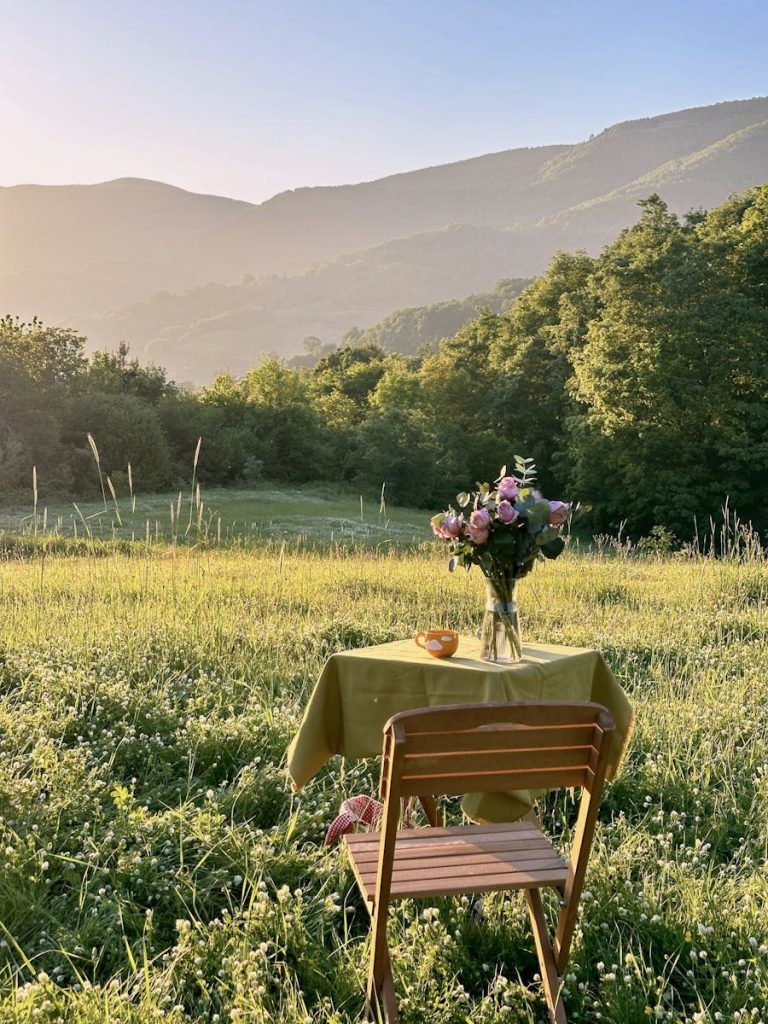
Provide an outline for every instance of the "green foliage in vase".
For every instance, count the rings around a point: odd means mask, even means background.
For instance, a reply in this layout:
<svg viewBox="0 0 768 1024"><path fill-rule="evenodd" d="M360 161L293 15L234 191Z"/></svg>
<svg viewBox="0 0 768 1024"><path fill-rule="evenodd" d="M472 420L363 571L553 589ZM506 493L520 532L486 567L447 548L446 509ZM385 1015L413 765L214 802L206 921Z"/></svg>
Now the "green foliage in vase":
<svg viewBox="0 0 768 1024"><path fill-rule="evenodd" d="M566 547L561 528L579 508L558 500L549 501L535 488L536 468L532 459L515 456L514 471L507 475L507 466L502 468L494 484L478 483L476 491L457 495L458 512L451 507L430 520L434 535L448 541L452 552L448 568L453 572L459 565L468 570L476 564L488 579L507 586L531 572L537 560L557 558Z"/></svg>

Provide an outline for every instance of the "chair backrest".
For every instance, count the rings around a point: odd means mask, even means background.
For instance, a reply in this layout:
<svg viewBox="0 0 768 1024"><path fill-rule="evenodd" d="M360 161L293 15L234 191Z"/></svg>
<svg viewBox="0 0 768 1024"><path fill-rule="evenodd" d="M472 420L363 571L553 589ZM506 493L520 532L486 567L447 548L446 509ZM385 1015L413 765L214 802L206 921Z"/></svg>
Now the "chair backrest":
<svg viewBox="0 0 768 1024"><path fill-rule="evenodd" d="M606 750L605 737L616 725L606 707L593 703L561 702L520 702L516 703L455 705L404 712L392 717L385 727L384 760L382 768L382 798L393 788L400 797L576 787L591 791L597 779L602 786Z"/></svg>

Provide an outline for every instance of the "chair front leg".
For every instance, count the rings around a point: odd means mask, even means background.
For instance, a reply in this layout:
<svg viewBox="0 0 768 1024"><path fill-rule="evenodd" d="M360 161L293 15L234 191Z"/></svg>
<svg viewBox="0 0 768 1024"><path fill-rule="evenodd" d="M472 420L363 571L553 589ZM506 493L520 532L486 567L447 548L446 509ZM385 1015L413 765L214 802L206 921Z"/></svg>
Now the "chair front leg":
<svg viewBox="0 0 768 1024"><path fill-rule="evenodd" d="M539 889L530 889L525 892L542 979L545 997L551 1021L555 1024L568 1024L561 995L561 980L557 970Z"/></svg>
<svg viewBox="0 0 768 1024"><path fill-rule="evenodd" d="M398 1024L399 1020L399 1016L397 1008L391 964L388 947L386 953L386 961L381 991L382 1002L384 1010L384 1018L387 1024Z"/></svg>
<svg viewBox="0 0 768 1024"><path fill-rule="evenodd" d="M369 972L366 996L366 1019L376 1021L383 1019L389 1024L395 1024L399 1019L396 1003L389 950L386 936L387 914L385 909L383 914L374 913L371 932L372 941Z"/></svg>

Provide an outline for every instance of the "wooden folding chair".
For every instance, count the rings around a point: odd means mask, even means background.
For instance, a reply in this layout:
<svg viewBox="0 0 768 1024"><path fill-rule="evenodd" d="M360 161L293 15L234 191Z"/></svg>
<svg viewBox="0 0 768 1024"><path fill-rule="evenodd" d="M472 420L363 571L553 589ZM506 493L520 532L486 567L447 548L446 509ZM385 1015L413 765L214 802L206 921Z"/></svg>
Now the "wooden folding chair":
<svg viewBox="0 0 768 1024"><path fill-rule="evenodd" d="M592 703L524 702L518 703L458 705L409 711L392 717L385 727L380 793L384 806L381 831L344 837L358 884L371 916L372 944L366 998L367 1018L379 1011L387 1022L399 1021L386 933L390 900L394 899L519 889L525 890L549 1015L556 1024L566 1024L560 979L568 960L605 774L607 735L615 726L611 715L604 706ZM428 807L436 796L526 789L545 790L562 787L581 787L582 797L569 860L567 864L534 821L527 819L514 823L398 830L401 800L420 796ZM549 936L540 890L548 886L560 891L560 909L553 942Z"/></svg>

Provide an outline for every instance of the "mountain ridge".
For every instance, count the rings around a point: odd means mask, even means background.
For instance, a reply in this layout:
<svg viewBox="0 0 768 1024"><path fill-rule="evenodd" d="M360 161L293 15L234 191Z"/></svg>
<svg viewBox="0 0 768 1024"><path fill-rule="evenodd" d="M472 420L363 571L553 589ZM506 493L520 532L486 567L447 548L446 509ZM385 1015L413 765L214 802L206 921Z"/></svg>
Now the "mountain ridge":
<svg viewBox="0 0 768 1024"><path fill-rule="evenodd" d="M306 334L337 341L349 327L373 325L395 309L429 304L488 289L501 277L528 277L541 271L556 249L582 247L594 253L636 218L636 201L654 190L677 212L718 203L730 193L768 180L768 97L756 97L620 122L580 143L503 150L354 184L307 186L281 192L259 204L191 192L166 183L126 177L95 185L9 186L0 190L0 309L29 318L34 314L81 328L97 346L112 346L125 338L139 355L151 355L181 378L201 381L226 364L241 372L262 351L297 352Z"/></svg>

